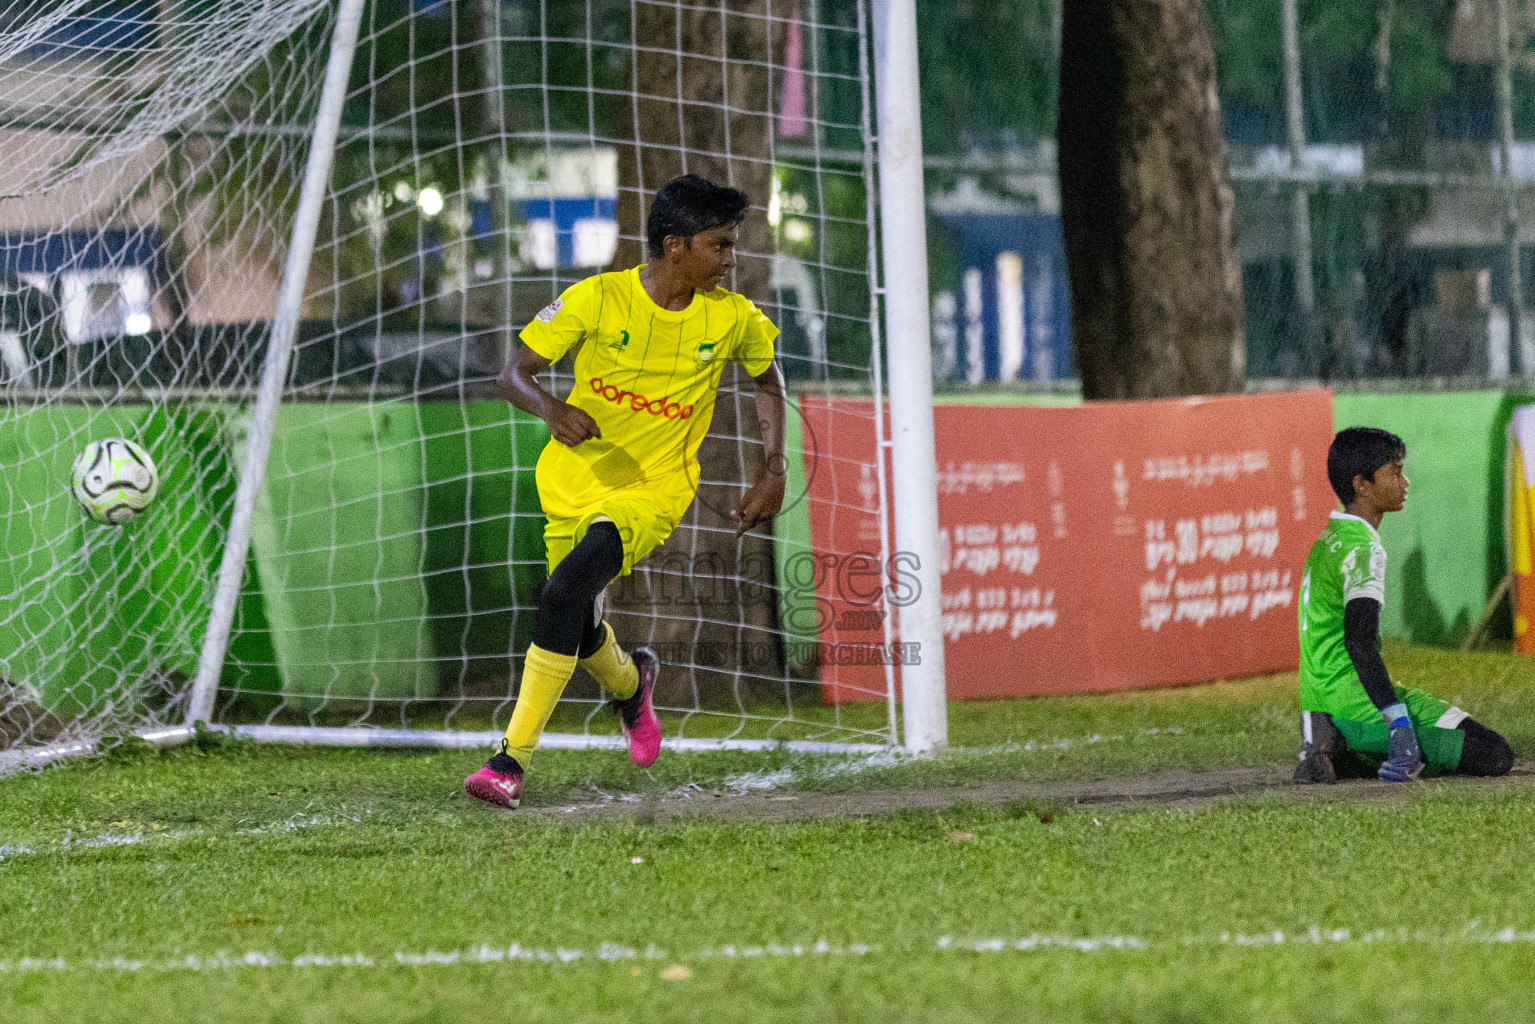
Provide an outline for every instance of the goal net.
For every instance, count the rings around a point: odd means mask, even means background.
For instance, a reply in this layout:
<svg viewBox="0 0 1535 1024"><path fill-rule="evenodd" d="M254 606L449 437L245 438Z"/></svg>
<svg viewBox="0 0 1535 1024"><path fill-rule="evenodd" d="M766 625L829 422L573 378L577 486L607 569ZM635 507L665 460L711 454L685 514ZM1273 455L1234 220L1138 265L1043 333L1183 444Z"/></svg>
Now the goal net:
<svg viewBox="0 0 1535 1024"><path fill-rule="evenodd" d="M292 742L482 743L507 724L546 569L534 466L548 432L497 397L494 380L534 313L583 276L642 263L643 221L656 188L686 171L734 184L753 197L734 283L783 329L779 361L791 383L789 499L772 528L738 540L727 513L763 464L751 381L726 366L694 504L668 543L608 591L608 617L625 646L650 643L666 662L657 698L668 738L699 743L891 743L894 672L867 693L827 686L827 624L806 615L840 556L812 540L810 515L867 519L872 558L884 557L885 467L867 466L857 494L809 488L821 462L836 459L836 437L807 437L798 396L859 395L838 422L880 405L869 186L868 51L861 0L9 0L0 12L0 626L0 765L125 738L183 736L201 699L212 723ZM69 492L70 463L90 441L114 435L139 441L159 467L160 497L126 527L98 526L82 517ZM554 745L604 745L618 731L593 682L578 673L552 723ZM285 373L266 410L257 387L271 358ZM232 598L227 635L213 610L221 574ZM557 395L571 387L568 362L550 374ZM306 207L305 177L324 169Z"/></svg>

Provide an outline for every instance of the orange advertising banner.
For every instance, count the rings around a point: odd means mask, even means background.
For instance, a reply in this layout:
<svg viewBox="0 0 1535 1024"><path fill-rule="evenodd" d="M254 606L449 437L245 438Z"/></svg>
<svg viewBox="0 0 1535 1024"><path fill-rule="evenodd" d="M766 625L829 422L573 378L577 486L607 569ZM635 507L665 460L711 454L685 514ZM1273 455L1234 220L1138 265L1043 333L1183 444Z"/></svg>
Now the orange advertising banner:
<svg viewBox="0 0 1535 1024"><path fill-rule="evenodd" d="M1333 419L1330 392L1316 391L1055 407L946 405L935 406L945 667L950 698L1072 693L1179 684L1293 669L1297 665L1296 596L1305 555L1336 505L1324 472ZM898 608L917 594L912 558L889 543L890 559L881 570L873 413L869 400L803 399L820 668L828 701L874 698L885 693L885 663L921 658L891 622L895 645L886 646L878 589Z"/></svg>

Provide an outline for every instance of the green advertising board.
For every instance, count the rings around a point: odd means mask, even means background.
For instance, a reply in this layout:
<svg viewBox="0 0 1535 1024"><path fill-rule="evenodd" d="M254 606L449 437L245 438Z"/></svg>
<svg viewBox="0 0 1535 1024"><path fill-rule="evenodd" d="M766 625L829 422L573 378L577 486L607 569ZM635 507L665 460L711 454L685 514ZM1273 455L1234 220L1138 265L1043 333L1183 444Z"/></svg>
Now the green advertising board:
<svg viewBox="0 0 1535 1024"><path fill-rule="evenodd" d="M542 522L532 470L547 435L541 422L488 402L289 404L280 409L269 466L253 517L251 555L222 683L228 691L270 706L280 693L298 706L348 712L374 700L436 696L442 678L496 677L504 694L514 654L526 646L532 618L517 612L534 604L543 581ZM146 405L99 409L61 404L29 409L0 408L0 462L8 485L0 490L0 679L38 684L47 703L66 717L113 699L164 700L197 666L236 473L226 453L243 453L246 421L242 406L213 407L169 416ZM91 439L116 435L137 438L156 456L162 483L153 513L122 527L99 526L84 519L67 492L72 457ZM123 680L143 680L143 693L123 694Z"/></svg>

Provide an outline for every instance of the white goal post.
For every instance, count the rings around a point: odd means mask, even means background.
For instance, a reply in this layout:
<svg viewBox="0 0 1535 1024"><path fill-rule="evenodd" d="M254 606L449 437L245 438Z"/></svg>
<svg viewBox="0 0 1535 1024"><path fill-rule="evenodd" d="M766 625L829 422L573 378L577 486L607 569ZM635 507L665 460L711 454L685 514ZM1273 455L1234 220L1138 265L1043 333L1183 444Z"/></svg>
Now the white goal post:
<svg viewBox="0 0 1535 1024"><path fill-rule="evenodd" d="M891 448L896 466L894 516L896 548L912 554L921 592L917 600L900 609L901 635L918 646L919 661L903 667L905 748L921 755L943 750L947 743L947 714L944 663L928 280L925 196L917 35L916 0L874 0L874 40L879 118L880 252L883 260L890 381Z"/></svg>
<svg viewBox="0 0 1535 1024"><path fill-rule="evenodd" d="M0 136L20 158L0 179L0 452L31 450L0 489L0 582L15 592L0 608L0 768L38 764L130 734L165 745L207 727L270 743L490 747L509 713L542 573L540 518L531 477L542 425L506 410L490 388L519 323L583 275L640 261L647 197L673 174L696 170L742 186L757 204L743 230L739 286L785 328L780 352L794 391L872 422L880 454L863 495L817 483L815 459L837 458L838 440L792 412L790 504L769 537L733 541L720 507L761 464L751 394L725 378L703 461L699 498L671 541L608 598L621 640L658 645L672 680L661 701L668 748L936 753L946 745L926 264L920 121L914 0L694 0L73 0L42 13L25 0L0 1ZM878 599L887 656L877 691L824 685L825 645L802 621L825 583L795 576L796 558L841 557L818 531L837 516L863 517L886 566L894 547L915 556L919 596L899 610ZM163 470L157 505L123 530L79 524L56 477L81 445L108 430L141 440ZM544 747L605 750L620 741L594 690L574 682ZM897 670L888 655L897 634L920 657Z"/></svg>

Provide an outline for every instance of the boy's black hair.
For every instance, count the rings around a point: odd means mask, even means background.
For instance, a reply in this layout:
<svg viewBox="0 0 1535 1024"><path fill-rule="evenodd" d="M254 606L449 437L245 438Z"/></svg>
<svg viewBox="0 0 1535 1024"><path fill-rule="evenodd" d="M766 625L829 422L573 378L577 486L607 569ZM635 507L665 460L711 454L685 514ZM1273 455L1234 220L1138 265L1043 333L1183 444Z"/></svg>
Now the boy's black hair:
<svg viewBox="0 0 1535 1024"><path fill-rule="evenodd" d="M650 258L664 256L664 239L669 236L689 239L698 233L722 226L735 226L743 222L751 200L740 190L720 185L698 175L689 174L674 179L662 187L656 195L648 216L647 233Z"/></svg>
<svg viewBox="0 0 1535 1024"><path fill-rule="evenodd" d="M1406 443L1398 436L1382 429L1363 427L1351 427L1337 433L1329 448L1327 459L1327 471L1330 484L1345 507L1357 498L1353 482L1357 475L1373 482L1376 471L1388 464L1406 458Z"/></svg>

